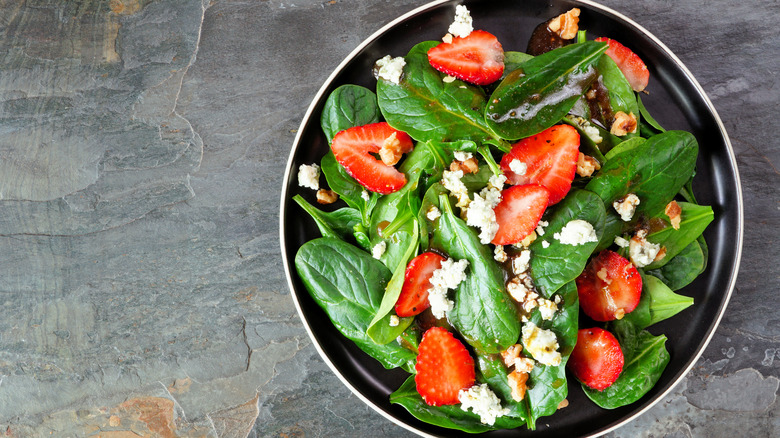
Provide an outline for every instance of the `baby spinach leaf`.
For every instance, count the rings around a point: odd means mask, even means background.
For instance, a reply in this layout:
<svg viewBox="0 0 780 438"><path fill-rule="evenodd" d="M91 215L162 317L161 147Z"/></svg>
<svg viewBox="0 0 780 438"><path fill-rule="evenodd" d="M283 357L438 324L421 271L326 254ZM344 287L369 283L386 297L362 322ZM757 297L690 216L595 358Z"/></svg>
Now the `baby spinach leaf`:
<svg viewBox="0 0 780 438"><path fill-rule="evenodd" d="M324 105L321 117L321 126L329 144L336 134L340 131L354 127L378 122L380 114L375 93L368 89L357 85L347 84L336 88L329 96Z"/></svg>
<svg viewBox="0 0 780 438"><path fill-rule="evenodd" d="M678 290L689 284L704 271L706 264L706 254L702 247L698 241L694 241L686 247L663 266L659 268L645 271L649 274L660 279L672 290Z"/></svg>
<svg viewBox="0 0 780 438"><path fill-rule="evenodd" d="M416 359L416 355L396 342L380 345L373 342L366 333L369 324L380 305L385 287L391 277L390 271L380 262L374 259L370 255L354 246L337 239L329 238L318 238L305 243L299 250L295 258L295 266L299 276L312 297L327 314L334 326L346 337L354 342L362 350L379 361L386 368L404 367L409 370Z"/></svg>
<svg viewBox="0 0 780 438"><path fill-rule="evenodd" d="M453 309L448 315L450 320L471 346L481 353L490 354L498 353L516 342L520 333L520 324L515 306L505 290L503 273L498 265L494 262L492 252L488 246L481 244L475 230L454 214L449 202L441 201L442 215L439 219L439 229L434 231L433 246L442 250L455 260L467 259L469 263L465 279L456 289Z"/></svg>
<svg viewBox="0 0 780 438"><path fill-rule="evenodd" d="M508 74L517 69L524 63L529 60L533 58L533 56L524 52L510 51L506 51L504 54L504 72L501 79L504 79Z"/></svg>
<svg viewBox="0 0 780 438"><path fill-rule="evenodd" d="M533 255L530 263L531 273L534 283L546 298L550 298L559 288L573 280L581 273L598 242L589 242L575 246L560 243L554 236L570 221L578 219L583 220L591 224L594 228L597 238L601 237L604 229L605 213L603 203L597 195L589 191L573 189L560 203L552 207L550 215L546 217L549 224L545 229L544 236L537 238L530 247ZM545 248L543 241L549 242L549 246Z"/></svg>
<svg viewBox="0 0 780 438"><path fill-rule="evenodd" d="M361 223L361 219L360 212L353 208L346 207L330 212L325 212L316 208L303 199L300 195L294 195L293 200L300 206L313 218L323 237L334 237L348 242L354 231L354 226Z"/></svg>
<svg viewBox="0 0 780 438"><path fill-rule="evenodd" d="M636 402L650 390L657 382L670 359L670 355L665 347L666 337L662 335L656 337L644 330L639 330L627 321L616 321L613 326L616 335L624 354L624 368L617 380L609 387L602 391L598 391L582 385L583 389L587 396L599 406L605 409L613 409Z"/></svg>
<svg viewBox="0 0 780 438"><path fill-rule="evenodd" d="M637 94L637 105L639 109L641 116L641 122L647 124L651 128L647 131L654 133L661 133L666 131L652 116L646 108L643 103L641 97Z"/></svg>
<svg viewBox="0 0 780 438"><path fill-rule="evenodd" d="M635 138L628 139L614 146L610 151L605 154L605 158L608 160L619 154L628 153L628 151L632 150L642 145L646 140L646 139L639 137L633 137Z"/></svg>
<svg viewBox="0 0 780 438"><path fill-rule="evenodd" d="M646 269L655 269L663 266L684 249L698 238L714 218L714 214L712 208L708 206L702 206L686 202L679 202L678 204L682 210L679 230L670 226L649 234L647 238L650 242L658 244L666 248L666 256L660 260L654 262L647 266Z"/></svg>
<svg viewBox="0 0 780 438"><path fill-rule="evenodd" d="M489 127L502 138L512 140L528 137L540 132L556 123L566 115L597 75L594 66L607 47L605 43L587 42L585 43L568 45L540 55L525 62L505 78L491 95L485 114L485 119Z"/></svg>
<svg viewBox="0 0 780 438"><path fill-rule="evenodd" d="M659 279L651 275L642 274L643 285L641 297L638 306L631 312L625 315L623 319L633 324L638 329L644 329L654 324L669 318L675 315L693 304L693 298L676 294L666 285Z"/></svg>
<svg viewBox="0 0 780 438"><path fill-rule="evenodd" d="M693 171L698 151L698 145L692 134L682 131L665 131L633 147L620 150L613 155L607 154L607 162L595 177L587 184L586 189L594 192L602 198L607 209L612 207L613 201L629 193L637 194L641 202L636 210L635 217L644 212L650 218L662 212L666 205L689 179Z"/></svg>
<svg viewBox="0 0 780 438"><path fill-rule="evenodd" d="M602 56L598 63L598 69L602 76L602 82L608 91L611 109L613 113L621 111L627 114L633 114L639 123L641 117L635 94L631 86L618 66L609 56ZM624 137L632 137L638 135L629 133Z"/></svg>
<svg viewBox="0 0 780 438"><path fill-rule="evenodd" d="M400 85L380 80L377 84L377 95L381 112L387 122L396 129L406 132L414 139L420 141L444 141L467 140L481 141L489 138L493 135L486 125L483 116L486 101L486 97L482 89L459 80L446 84L441 80L445 75L434 69L428 60L427 53L430 48L436 46L439 42L430 41L420 43L414 46L405 58L406 64Z"/></svg>

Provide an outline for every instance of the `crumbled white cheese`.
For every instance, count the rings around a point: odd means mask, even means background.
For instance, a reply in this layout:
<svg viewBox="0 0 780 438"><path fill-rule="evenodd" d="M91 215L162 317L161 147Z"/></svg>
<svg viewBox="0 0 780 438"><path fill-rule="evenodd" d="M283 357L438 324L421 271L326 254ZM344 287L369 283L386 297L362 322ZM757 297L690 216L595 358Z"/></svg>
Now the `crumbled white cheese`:
<svg viewBox="0 0 780 438"><path fill-rule="evenodd" d="M473 158L473 154L471 152L461 151L455 151L454 154L454 158L458 161L465 161L470 159Z"/></svg>
<svg viewBox="0 0 780 438"><path fill-rule="evenodd" d="M624 197L613 202L613 207L620 216L622 221L627 222L631 221L635 211L636 207L640 203L640 199L633 193L629 193Z"/></svg>
<svg viewBox="0 0 780 438"><path fill-rule="evenodd" d="M514 274L518 275L521 273L526 272L529 268L530 259L531 255L531 251L526 249L521 251L520 254L512 259L512 269Z"/></svg>
<svg viewBox="0 0 780 438"><path fill-rule="evenodd" d="M451 83L455 81L456 79L456 77L448 75L447 75L442 78L442 82L445 83Z"/></svg>
<svg viewBox="0 0 780 438"><path fill-rule="evenodd" d="M545 232L545 227L546 227L550 224L546 221L540 220L537 225L535 231L538 235L539 236L543 236Z"/></svg>
<svg viewBox="0 0 780 438"><path fill-rule="evenodd" d="M513 299L519 303L524 302L529 291L529 289L527 288L519 277L515 277L507 283L507 291Z"/></svg>
<svg viewBox="0 0 780 438"><path fill-rule="evenodd" d="M381 241L375 245L372 249L372 257L379 260L386 250L387 245L385 241Z"/></svg>
<svg viewBox="0 0 780 438"><path fill-rule="evenodd" d="M460 179L464 176L463 171L459 170L453 171L445 170L442 175L441 183L450 193L458 199L456 207L461 208L468 207L471 201L468 194L468 190L464 183Z"/></svg>
<svg viewBox="0 0 780 438"><path fill-rule="evenodd" d="M530 353L536 361L542 364L556 366L561 364L561 355L558 350L559 346L556 336L552 331L540 328L532 322L526 322L522 329L522 342L526 351Z"/></svg>
<svg viewBox="0 0 780 438"><path fill-rule="evenodd" d="M303 164L299 167L298 176L298 182L299 186L309 188L313 190L319 190L319 185L320 167L316 163L309 165Z"/></svg>
<svg viewBox="0 0 780 438"><path fill-rule="evenodd" d="M594 228L589 222L578 219L570 221L563 227L559 233L555 233L553 237L557 240L564 244L575 246L584 244L590 242L599 242Z"/></svg>
<svg viewBox="0 0 780 438"><path fill-rule="evenodd" d="M454 302L447 298L447 289L442 289L434 288L429 291L428 299L432 313L437 319L441 319L445 317L447 313L451 311L454 307Z"/></svg>
<svg viewBox="0 0 780 438"><path fill-rule="evenodd" d="M440 319L445 317L447 312L451 311L455 303L447 298L447 291L450 289L455 289L460 283L466 279L465 271L468 266L468 262L465 258L456 262L453 259L449 258L442 262L440 268L434 271L430 280L432 287L429 291L429 300L431 311L436 318Z"/></svg>
<svg viewBox="0 0 780 438"><path fill-rule="evenodd" d="M474 199L470 202L468 210L466 212L466 221L467 225L479 228L480 232L479 236L481 244L487 244L491 242L495 236L499 228L494 209L500 199L500 192L498 192L498 200L490 196L490 190L487 195L487 199L478 194L474 194Z"/></svg>
<svg viewBox="0 0 780 438"><path fill-rule="evenodd" d="M367 190L363 189L361 193L361 197L364 201L369 202L370 200L370 195Z"/></svg>
<svg viewBox="0 0 780 438"><path fill-rule="evenodd" d="M536 362L532 359L524 357L519 357L514 360L514 364L515 368L518 372L529 373L533 370L535 363Z"/></svg>
<svg viewBox="0 0 780 438"><path fill-rule="evenodd" d="M441 217L441 212L436 206L432 205L426 214L426 217L431 221L433 221L440 217Z"/></svg>
<svg viewBox="0 0 780 438"><path fill-rule="evenodd" d="M554 315L558 308L555 302L542 298L537 300L541 316L543 320L551 320L554 316Z"/></svg>
<svg viewBox="0 0 780 438"><path fill-rule="evenodd" d="M600 136L600 131L591 123L587 120L581 117L569 115L567 118L577 124L588 137L596 144L600 144L604 139Z"/></svg>
<svg viewBox="0 0 780 438"><path fill-rule="evenodd" d="M496 190L500 192L502 190L507 179L505 175L501 174L497 175L493 175L489 178L487 188L488 189Z"/></svg>
<svg viewBox="0 0 780 438"><path fill-rule="evenodd" d="M530 291L530 287L529 290L522 304L523 311L529 314L538 306L537 298L540 296L536 292Z"/></svg>
<svg viewBox="0 0 780 438"><path fill-rule="evenodd" d="M614 242L617 246L621 248L625 248L629 246L629 241L624 238L620 236L616 236L614 240Z"/></svg>
<svg viewBox="0 0 780 438"><path fill-rule="evenodd" d="M512 172L519 176L525 175L527 171L527 164L523 162L518 159L514 159L509 162L509 167Z"/></svg>
<svg viewBox="0 0 780 438"><path fill-rule="evenodd" d="M461 403L461 409L467 412L470 408L474 414L480 415L480 421L485 424L493 425L497 417L506 415L511 411L507 408L502 408L500 400L487 384L477 384L466 390L459 391L458 398Z"/></svg>
<svg viewBox="0 0 780 438"><path fill-rule="evenodd" d="M648 265L653 262L661 249L660 245L647 241L645 237L646 233L637 233L637 236L632 237L629 243L629 255L631 260L634 265L641 268Z"/></svg>
<svg viewBox="0 0 780 438"><path fill-rule="evenodd" d="M494 249L494 260L498 261L499 263L503 263L507 261L508 257L507 254L504 249L503 245L496 245Z"/></svg>
<svg viewBox="0 0 780 438"><path fill-rule="evenodd" d="M464 5L458 5L456 8L454 22L448 27L448 32L454 36L464 38L470 34L473 30L473 21L469 11Z"/></svg>
<svg viewBox="0 0 780 438"><path fill-rule="evenodd" d="M550 244L547 240L541 242L542 247L546 249L547 248L551 245Z"/></svg>
<svg viewBox="0 0 780 438"><path fill-rule="evenodd" d="M395 327L399 326L400 322L400 318L396 315L391 315L390 318L389 322L389 326L394 327Z"/></svg>
<svg viewBox="0 0 780 438"><path fill-rule="evenodd" d="M377 78L381 78L397 85L399 85L405 63L404 57L396 57L394 58L387 54L386 56L376 61L375 68Z"/></svg>

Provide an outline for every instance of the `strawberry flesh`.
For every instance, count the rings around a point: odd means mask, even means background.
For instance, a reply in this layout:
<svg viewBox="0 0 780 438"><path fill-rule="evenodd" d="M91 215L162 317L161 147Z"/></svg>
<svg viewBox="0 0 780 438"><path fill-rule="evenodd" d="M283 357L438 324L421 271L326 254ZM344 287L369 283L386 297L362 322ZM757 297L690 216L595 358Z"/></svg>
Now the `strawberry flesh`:
<svg viewBox="0 0 780 438"><path fill-rule="evenodd" d="M605 53L616 63L630 84L634 91L641 91L645 89L649 81L649 71L646 65L639 56L618 41L609 38L599 37L594 41L601 42L606 42L609 47Z"/></svg>
<svg viewBox="0 0 780 438"><path fill-rule="evenodd" d="M396 314L401 317L408 317L417 315L422 312L430 306L428 299L428 292L432 286L430 280L434 272L441 267L441 263L445 260L444 257L432 252L426 252L417 256L409 262L406 269L403 287L395 306Z"/></svg>
<svg viewBox="0 0 780 438"><path fill-rule="evenodd" d="M601 391L612 385L617 379L622 371L624 364L624 356L617 340L611 333L600 328L586 328L578 331L578 339L568 361L568 367L579 381L591 388Z"/></svg>
<svg viewBox="0 0 780 438"><path fill-rule="evenodd" d="M400 144L400 150L404 153L410 152L413 148L413 143L408 134L393 128L385 122L381 122L351 128L341 131L334 136L331 147L336 159L356 181L368 190L382 194L389 194L399 190L406 184L406 177L394 167L384 163L373 155L378 153L385 142L395 133L395 137Z"/></svg>
<svg viewBox="0 0 780 438"><path fill-rule="evenodd" d="M475 369L474 362L465 346L443 327L434 327L429 329L424 333L418 348L415 381L417 390L427 404L432 406L451 405L459 403L458 396L459 391L471 387L475 382Z"/></svg>
<svg viewBox="0 0 780 438"><path fill-rule="evenodd" d="M642 288L642 279L637 269L629 260L610 250L604 250L591 260L576 281L580 305L586 315L597 321L610 321L621 318L626 314L634 310L640 301Z"/></svg>
<svg viewBox="0 0 780 438"><path fill-rule="evenodd" d="M514 144L510 152L503 156L500 165L510 184L520 185L527 184L539 184L547 188L550 192L549 205L553 205L563 199L570 190L576 171L580 140L579 134L575 128L569 125L555 125L533 136L524 139ZM525 174L519 175L512 170L511 163L515 158L527 166Z"/></svg>
<svg viewBox="0 0 780 438"><path fill-rule="evenodd" d="M550 193L545 187L537 184L514 185L502 191L502 199L494 209L499 228L491 243L498 245L506 245L516 243L522 240L535 229L548 204Z"/></svg>
<svg viewBox="0 0 780 438"><path fill-rule="evenodd" d="M439 71L470 83L478 85L486 85L494 82L501 78L504 68L504 54L502 46L496 37L488 32L480 30L475 30L465 37L454 37L451 43L443 42L428 50L428 58L432 67Z"/></svg>

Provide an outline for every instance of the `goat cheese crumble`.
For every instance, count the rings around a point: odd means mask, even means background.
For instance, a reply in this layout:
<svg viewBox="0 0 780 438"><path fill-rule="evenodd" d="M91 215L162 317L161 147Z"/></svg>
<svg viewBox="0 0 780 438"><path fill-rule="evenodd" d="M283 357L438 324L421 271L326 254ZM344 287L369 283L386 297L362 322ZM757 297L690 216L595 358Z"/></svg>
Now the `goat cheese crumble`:
<svg viewBox="0 0 780 438"><path fill-rule="evenodd" d="M500 400L487 384L477 384L466 390L459 391L458 398L461 403L461 409L467 412L470 408L474 414L480 415L480 421L485 424L493 425L497 417L506 415L511 411L507 408L502 408Z"/></svg>
<svg viewBox="0 0 780 438"><path fill-rule="evenodd" d="M300 165L297 177L299 186L309 188L313 190L319 190L319 185L320 167L316 163L310 165L304 164Z"/></svg>
<svg viewBox="0 0 780 438"><path fill-rule="evenodd" d="M522 342L526 349L533 357L537 361L542 364L555 366L560 365L562 359L559 351L557 351L559 347L556 336L552 331L540 328L530 321L525 323L522 329Z"/></svg>
<svg viewBox="0 0 780 438"><path fill-rule="evenodd" d="M527 171L527 164L523 162L518 159L514 159L509 162L509 167L512 172L519 176L525 175Z"/></svg>
<svg viewBox="0 0 780 438"><path fill-rule="evenodd" d="M400 81L403 71L404 66L406 65L404 57L396 57L394 58L387 54L386 56L376 61L375 68L377 78L381 78L397 85L400 85Z"/></svg>
<svg viewBox="0 0 780 438"><path fill-rule="evenodd" d="M468 262L465 258L455 262L452 258L442 261L440 268L434 271L430 280L432 287L429 291L428 297L431 311L436 318L440 319L445 317L447 312L451 311L455 303L447 298L447 290L454 289L466 278L465 271L468 266Z"/></svg>
<svg viewBox="0 0 780 438"><path fill-rule="evenodd" d="M453 23L448 27L448 32L454 36L464 38L470 34L473 30L473 21L469 11L466 6L458 5L455 11L455 17Z"/></svg>
<svg viewBox="0 0 780 438"><path fill-rule="evenodd" d="M624 222L629 222L632 218L636 209L640 202L640 200L634 193L630 193L625 196L613 202L613 207L620 216Z"/></svg>
<svg viewBox="0 0 780 438"><path fill-rule="evenodd" d="M633 264L640 268L648 265L654 261L661 249L660 245L647 241L645 237L645 233L638 233L636 236L632 237L629 243L629 256Z"/></svg>
<svg viewBox="0 0 780 438"><path fill-rule="evenodd" d="M372 248L372 257L379 260L386 250L387 245L385 241L382 241L378 243Z"/></svg>
<svg viewBox="0 0 780 438"><path fill-rule="evenodd" d="M461 208L468 207L471 201L468 195L468 190L465 185L461 180L464 174L462 170L451 171L445 170L442 175L441 183L450 193L458 199L456 207Z"/></svg>
<svg viewBox="0 0 780 438"><path fill-rule="evenodd" d="M556 233L552 236L561 243L574 246L581 245L590 242L599 242L594 228L589 222L578 219L574 220L570 221L563 227L559 233Z"/></svg>

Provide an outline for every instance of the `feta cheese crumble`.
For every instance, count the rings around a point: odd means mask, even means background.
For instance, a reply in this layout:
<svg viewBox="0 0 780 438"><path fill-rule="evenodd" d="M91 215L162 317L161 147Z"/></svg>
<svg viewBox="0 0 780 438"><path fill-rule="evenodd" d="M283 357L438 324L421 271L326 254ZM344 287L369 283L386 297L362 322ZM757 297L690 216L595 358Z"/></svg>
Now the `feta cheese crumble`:
<svg viewBox="0 0 780 438"><path fill-rule="evenodd" d="M537 225L537 226L535 230L538 236L543 236L545 233L545 228L550 224L546 221L540 220Z"/></svg>
<svg viewBox="0 0 780 438"><path fill-rule="evenodd" d="M541 242L542 247L546 249L547 248L549 248L550 244L547 240Z"/></svg>
<svg viewBox="0 0 780 438"><path fill-rule="evenodd" d="M303 164L299 167L298 176L298 182L299 186L309 188L313 190L319 190L319 185L320 167L316 163L309 165Z"/></svg>
<svg viewBox="0 0 780 438"><path fill-rule="evenodd" d="M372 248L372 257L379 260L386 250L387 245L385 241L382 241L378 243Z"/></svg>
<svg viewBox="0 0 780 438"><path fill-rule="evenodd" d="M458 5L455 11L455 17L453 23L448 27L448 32L454 36L464 38L470 34L473 30L473 21L469 11L466 6Z"/></svg>
<svg viewBox="0 0 780 438"><path fill-rule="evenodd" d="M614 240L614 242L617 246L621 248L625 248L629 246L629 241L624 238L620 236L616 236Z"/></svg>
<svg viewBox="0 0 780 438"><path fill-rule="evenodd" d="M394 58L387 54L386 56L376 61L375 66L376 77L381 78L397 85L400 85L400 81L403 71L404 66L406 65L403 57L396 57Z"/></svg>
<svg viewBox="0 0 780 438"><path fill-rule="evenodd" d="M622 221L627 222L631 221L637 206L640 204L640 200L634 193L630 193L625 196L613 202L613 207L620 216Z"/></svg>
<svg viewBox="0 0 780 438"><path fill-rule="evenodd" d="M506 415L511 411L507 408L502 408L500 400L487 384L477 384L466 390L459 391L458 398L461 403L461 409L468 412L471 408L472 412L480 416L480 421L485 424L493 425L497 417Z"/></svg>
<svg viewBox="0 0 780 438"><path fill-rule="evenodd" d="M468 207L471 201L468 195L468 190L465 185L461 180L464 174L462 170L453 171L445 170L442 175L441 183L450 193L451 195L455 196L458 200L456 207L461 208Z"/></svg>
<svg viewBox="0 0 780 438"><path fill-rule="evenodd" d="M432 205L426 214L426 216L428 220L433 221L440 217L441 217L441 212L436 206Z"/></svg>
<svg viewBox="0 0 780 438"><path fill-rule="evenodd" d="M512 259L512 269L514 274L518 275L528 270L531 256L531 251L526 249L521 251L520 254Z"/></svg>
<svg viewBox="0 0 780 438"><path fill-rule="evenodd" d="M466 161L472 158L473 158L473 154L470 152L459 151L455 151L454 154L454 158L459 161Z"/></svg>
<svg viewBox="0 0 780 438"><path fill-rule="evenodd" d="M498 261L499 263L503 263L507 261L508 260L508 256L504 249L503 245L496 245L494 249L494 260Z"/></svg>
<svg viewBox="0 0 780 438"><path fill-rule="evenodd" d="M560 232L553 235L554 238L563 244L575 246L584 244L590 242L599 242L594 228L589 222L578 219L574 220L570 221L562 228Z"/></svg>
<svg viewBox="0 0 780 438"><path fill-rule="evenodd" d="M428 299L431 307L430 308L434 316L438 319L444 318L447 312L451 311L455 303L447 298L447 290L454 289L466 278L465 271L468 266L468 262L465 258L456 262L453 259L449 258L441 263L441 267L433 272L430 282L432 287L429 291Z"/></svg>
<svg viewBox="0 0 780 438"><path fill-rule="evenodd" d="M552 331L540 328L530 321L525 323L522 329L522 342L526 349L533 357L537 361L542 364L556 366L561 364L561 354L557 351L559 347L556 336Z"/></svg>
<svg viewBox="0 0 780 438"><path fill-rule="evenodd" d="M554 317L555 313L558 309L557 304L553 301L542 298L537 300L541 316L543 320L550 320Z"/></svg>
<svg viewBox="0 0 780 438"><path fill-rule="evenodd" d="M509 162L509 167L512 172L519 176L525 175L527 171L527 164L523 162L518 159L514 159Z"/></svg>
<svg viewBox="0 0 780 438"><path fill-rule="evenodd" d="M364 201L369 202L370 200L370 195L367 190L363 189L361 193L361 197Z"/></svg>
<svg viewBox="0 0 780 438"><path fill-rule="evenodd" d="M652 243L646 240L646 233L641 232L631 238L629 245L629 256L633 264L640 268L648 265L653 262L661 250L660 245Z"/></svg>
<svg viewBox="0 0 780 438"><path fill-rule="evenodd" d="M487 244L491 242L497 233L499 226L496 219L494 208L498 205L501 200L501 190L506 180L505 175L493 175L490 178L487 186L479 194L475 194L473 200L469 203L469 207L466 213L466 224L481 229L479 236L482 244Z"/></svg>
<svg viewBox="0 0 780 438"><path fill-rule="evenodd" d="M400 318L396 315L391 315L389 321L389 326L394 327L395 327L399 326L400 322Z"/></svg>

